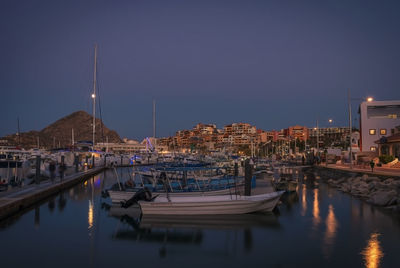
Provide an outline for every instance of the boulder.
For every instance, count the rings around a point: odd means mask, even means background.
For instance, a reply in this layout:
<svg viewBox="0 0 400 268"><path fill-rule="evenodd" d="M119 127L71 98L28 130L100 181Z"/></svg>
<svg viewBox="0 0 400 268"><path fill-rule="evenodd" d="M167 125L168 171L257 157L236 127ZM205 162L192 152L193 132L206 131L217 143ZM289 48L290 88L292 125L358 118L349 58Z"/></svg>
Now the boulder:
<svg viewBox="0 0 400 268"><path fill-rule="evenodd" d="M395 188L394 186L390 184L386 184L381 182L376 182L375 184L375 188L379 190L384 190L388 191L393 189Z"/></svg>
<svg viewBox="0 0 400 268"><path fill-rule="evenodd" d="M372 182L368 183L369 192L370 191L372 191L376 189L375 185L376 187L376 182Z"/></svg>
<svg viewBox="0 0 400 268"><path fill-rule="evenodd" d="M350 192L351 190L351 184L347 183L345 183L341 185L340 190L344 192Z"/></svg>
<svg viewBox="0 0 400 268"><path fill-rule="evenodd" d="M380 206L388 206L394 204L391 202L395 202L397 197L397 192L393 190L389 191L384 191L380 190L372 194L371 198L368 201L373 204Z"/></svg>
<svg viewBox="0 0 400 268"><path fill-rule="evenodd" d="M394 183L394 179L390 178L387 179L382 182L383 183L387 185L392 185Z"/></svg>
<svg viewBox="0 0 400 268"><path fill-rule="evenodd" d="M378 182L382 181L377 177L367 177L366 180L367 183L375 181Z"/></svg>
<svg viewBox="0 0 400 268"><path fill-rule="evenodd" d="M363 181L359 182L357 182L351 185L351 194L362 197L368 197L370 190L370 185Z"/></svg>

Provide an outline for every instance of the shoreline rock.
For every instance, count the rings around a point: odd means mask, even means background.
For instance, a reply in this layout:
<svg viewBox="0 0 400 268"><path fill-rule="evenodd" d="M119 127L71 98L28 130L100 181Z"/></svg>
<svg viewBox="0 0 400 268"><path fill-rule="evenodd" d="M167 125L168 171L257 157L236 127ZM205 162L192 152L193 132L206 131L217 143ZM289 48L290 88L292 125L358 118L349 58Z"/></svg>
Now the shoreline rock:
<svg viewBox="0 0 400 268"><path fill-rule="evenodd" d="M325 180L329 185L336 188L340 191L344 192L361 199L371 204L389 209L396 212L400 212L400 180L398 180L391 178L382 179L378 177L374 176L369 176L365 174L361 176L347 178L343 177L336 179L332 178Z"/></svg>

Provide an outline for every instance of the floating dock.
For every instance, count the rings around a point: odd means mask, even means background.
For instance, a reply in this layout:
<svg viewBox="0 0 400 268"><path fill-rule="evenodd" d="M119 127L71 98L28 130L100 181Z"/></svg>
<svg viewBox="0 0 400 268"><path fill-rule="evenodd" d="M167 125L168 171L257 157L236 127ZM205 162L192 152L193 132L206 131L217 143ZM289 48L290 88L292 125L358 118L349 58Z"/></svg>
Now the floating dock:
<svg viewBox="0 0 400 268"><path fill-rule="evenodd" d="M48 198L48 197L58 193L63 190L67 189L74 185L84 181L89 178L103 171L106 167L98 167L82 172L77 173L64 177L62 180L58 178L53 182L48 180L39 184L34 184L20 188L15 188L9 191L0 193L0 220L25 209L44 199Z"/></svg>

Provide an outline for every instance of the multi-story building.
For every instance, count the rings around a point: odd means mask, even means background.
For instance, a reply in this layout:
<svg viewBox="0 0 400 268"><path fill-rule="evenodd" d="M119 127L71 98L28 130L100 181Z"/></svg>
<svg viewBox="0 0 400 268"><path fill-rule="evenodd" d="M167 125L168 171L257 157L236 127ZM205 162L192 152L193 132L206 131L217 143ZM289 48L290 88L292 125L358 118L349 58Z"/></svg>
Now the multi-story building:
<svg viewBox="0 0 400 268"><path fill-rule="evenodd" d="M137 142L127 141L129 142L121 143L98 143L95 145L95 149L100 150L104 149L106 147L107 151L111 151L117 153L131 153L147 151L149 150L149 145L144 142L141 143ZM156 150L160 152L169 150L168 149L168 147L164 145L157 145Z"/></svg>
<svg viewBox="0 0 400 268"><path fill-rule="evenodd" d="M303 126L295 125L297 126L292 126L284 130L284 135L290 139L298 139L303 141L307 141L309 135L308 134L308 128L304 126Z"/></svg>
<svg viewBox="0 0 400 268"><path fill-rule="evenodd" d="M360 121L360 135L361 151L365 152L377 150L377 144L374 142L383 138L394 134L396 126L400 126L400 101L393 100L395 101L378 101L362 102L359 107Z"/></svg>
<svg viewBox="0 0 400 268"><path fill-rule="evenodd" d="M260 129L257 129L257 143L266 143L268 140L267 132Z"/></svg>
<svg viewBox="0 0 400 268"><path fill-rule="evenodd" d="M198 135L211 135L215 133L216 131L216 125L212 124L206 124L198 123L193 129L194 132Z"/></svg>
<svg viewBox="0 0 400 268"><path fill-rule="evenodd" d="M256 127L251 125L247 123L235 123L228 125L224 126L224 132L229 135L233 135L250 134L256 134Z"/></svg>
<svg viewBox="0 0 400 268"><path fill-rule="evenodd" d="M276 141L278 140L279 132L275 130L271 130L273 131L266 131L267 139L269 141L277 142Z"/></svg>
<svg viewBox="0 0 400 268"><path fill-rule="evenodd" d="M344 147L348 146L348 143L350 132L348 127L329 127L327 128L313 128L308 130L308 141L309 139L311 144L316 145L316 141L319 140L320 147L321 146L339 146Z"/></svg>

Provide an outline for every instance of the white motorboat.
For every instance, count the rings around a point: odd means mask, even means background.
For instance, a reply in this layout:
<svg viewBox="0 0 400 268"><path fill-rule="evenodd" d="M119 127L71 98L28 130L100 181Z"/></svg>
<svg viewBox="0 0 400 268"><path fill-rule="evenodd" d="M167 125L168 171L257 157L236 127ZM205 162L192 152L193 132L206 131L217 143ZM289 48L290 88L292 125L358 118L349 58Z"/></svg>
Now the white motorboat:
<svg viewBox="0 0 400 268"><path fill-rule="evenodd" d="M284 191L281 191L264 194L251 196L233 195L223 195L201 196L186 197L180 196L157 196L153 201L140 201L138 202L143 215L221 215L242 214L258 212L271 212L275 207Z"/></svg>
<svg viewBox="0 0 400 268"><path fill-rule="evenodd" d="M196 196L203 196L224 195L235 194L235 189L239 192L244 192L240 190L243 188L243 184L233 187L223 189L219 190L199 191L186 191L169 192L168 195L171 196L191 197ZM132 198L137 191L130 191L108 190L108 193L113 204L114 203L118 203L126 201ZM167 195L165 192L153 192L153 195L158 195L161 197L166 197Z"/></svg>

